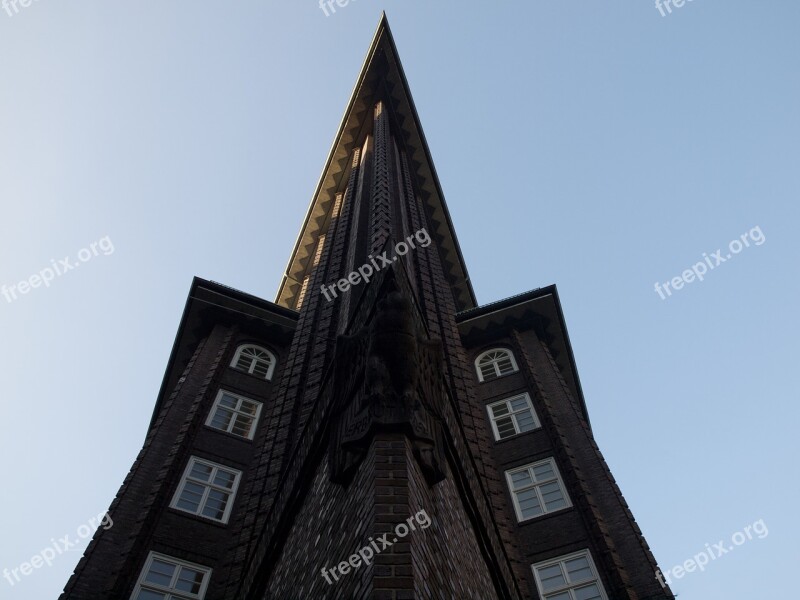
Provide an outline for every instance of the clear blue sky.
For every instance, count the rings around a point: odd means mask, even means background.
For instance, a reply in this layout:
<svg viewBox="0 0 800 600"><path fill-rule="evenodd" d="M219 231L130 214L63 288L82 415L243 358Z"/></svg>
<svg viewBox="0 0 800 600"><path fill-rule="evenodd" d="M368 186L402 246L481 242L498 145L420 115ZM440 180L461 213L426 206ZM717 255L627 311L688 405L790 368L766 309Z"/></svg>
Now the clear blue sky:
<svg viewBox="0 0 800 600"><path fill-rule="evenodd" d="M106 510L141 446L192 277L196 274L272 300L381 11L386 9L480 303L556 282L559 289L596 437L661 566L668 569L762 518L770 531L673 584L681 600L789 597L798 556L798 315L800 87L800 4L794 1L693 0L663 18L652 2L443 2L356 0L327 18L314 0L214 2L204 0L124 3L39 0L10 17L0 8L0 200L0 284L14 284L108 236L114 247L10 303L0 295L0 362L2 369L0 568L14 568ZM76 550L33 572L13 588L0 578L0 598L43 600L57 596L80 555ZM766 237L662 301L653 284L670 280L756 226Z"/></svg>

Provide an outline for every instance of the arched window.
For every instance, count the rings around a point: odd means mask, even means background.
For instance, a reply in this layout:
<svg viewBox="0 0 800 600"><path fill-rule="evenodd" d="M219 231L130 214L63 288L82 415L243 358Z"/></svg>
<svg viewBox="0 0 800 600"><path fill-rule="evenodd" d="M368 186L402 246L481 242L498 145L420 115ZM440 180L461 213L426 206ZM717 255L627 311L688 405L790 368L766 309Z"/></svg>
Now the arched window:
<svg viewBox="0 0 800 600"><path fill-rule="evenodd" d="M518 371L517 365L513 355L509 350L503 349L493 349L485 352L478 356L476 360L476 366L479 380L481 382L495 379L504 375Z"/></svg>
<svg viewBox="0 0 800 600"><path fill-rule="evenodd" d="M266 380L271 380L276 364L276 358L272 353L264 348L255 345L248 344L239 346L231 363L231 367L238 370L257 376Z"/></svg>

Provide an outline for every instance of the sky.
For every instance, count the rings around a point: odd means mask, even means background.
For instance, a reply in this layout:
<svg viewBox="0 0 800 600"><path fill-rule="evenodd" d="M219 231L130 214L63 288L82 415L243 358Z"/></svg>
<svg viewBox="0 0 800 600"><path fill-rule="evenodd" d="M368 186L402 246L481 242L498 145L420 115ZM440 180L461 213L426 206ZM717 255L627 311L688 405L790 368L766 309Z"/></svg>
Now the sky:
<svg viewBox="0 0 800 600"><path fill-rule="evenodd" d="M0 469L0 569L16 569L68 534L75 546L14 583L0 578L0 600L57 598L88 541L80 538L114 498L143 441L192 278L199 275L272 301L381 13L386 10L480 304L555 283L560 295L596 439L664 572L723 542L734 549L671 581L681 600L789 597L798 555L797 385L798 293L800 158L800 3L792 1L693 0L662 14L652 2L353 0L326 16L315 0L124 2L39 0L0 11L0 203L0 365Z"/></svg>

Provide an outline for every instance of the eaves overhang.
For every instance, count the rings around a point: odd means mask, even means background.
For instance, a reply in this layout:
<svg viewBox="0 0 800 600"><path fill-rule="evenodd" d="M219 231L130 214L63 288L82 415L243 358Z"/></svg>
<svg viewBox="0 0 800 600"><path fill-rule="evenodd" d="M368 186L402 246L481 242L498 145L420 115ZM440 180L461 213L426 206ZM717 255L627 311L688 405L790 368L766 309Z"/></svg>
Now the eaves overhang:
<svg viewBox="0 0 800 600"><path fill-rule="evenodd" d="M254 331L260 331L265 339L282 340L287 345L296 327L298 313L265 300L218 283L195 277L192 282L190 290L176 335L151 419L149 428L152 428L164 402L176 386L198 345L210 332L216 324L225 323L245 326Z"/></svg>
<svg viewBox="0 0 800 600"><path fill-rule="evenodd" d="M571 392L579 404L585 418L589 423L589 417L566 324L556 286L551 285L458 313L456 319L460 334L465 343L469 345L470 341L492 336L494 331L506 331L511 328L540 325L555 361Z"/></svg>

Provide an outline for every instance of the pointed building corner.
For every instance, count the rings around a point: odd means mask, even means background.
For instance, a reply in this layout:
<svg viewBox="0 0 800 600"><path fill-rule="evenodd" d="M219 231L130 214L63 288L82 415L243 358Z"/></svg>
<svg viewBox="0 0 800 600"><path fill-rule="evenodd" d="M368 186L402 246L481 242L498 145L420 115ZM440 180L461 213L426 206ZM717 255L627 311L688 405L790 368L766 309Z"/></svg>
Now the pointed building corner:
<svg viewBox="0 0 800 600"><path fill-rule="evenodd" d="M656 579L658 566L594 439L557 292L553 286L478 308L431 157L384 11L361 70L273 304L213 282L194 280L144 444L109 511L114 526L97 532L60 600L99 600L190 595L198 600L261 600L265 598L478 598L510 600L544 596L625 600L674 598Z"/></svg>
<svg viewBox="0 0 800 600"><path fill-rule="evenodd" d="M438 177L385 11L381 16L332 145L280 284L275 301L279 305L296 309L300 290L313 265L312 260L320 239L335 218L336 195L345 193L349 175L353 168L353 157L363 142L363 132L370 129L374 104L380 99L385 100L396 130L397 141L403 145L409 160L409 175L422 198L431 217L431 234L437 242L446 277L451 286L458 310L466 310L478 304Z"/></svg>

